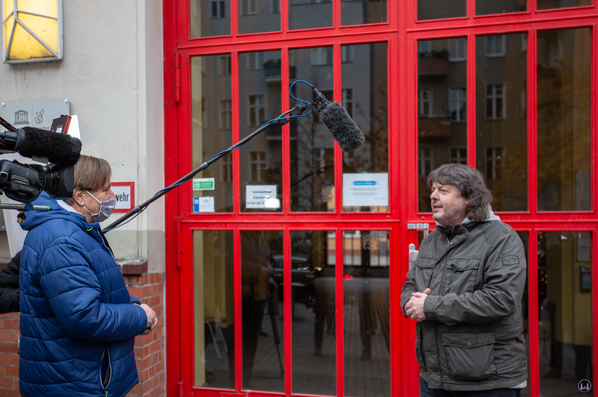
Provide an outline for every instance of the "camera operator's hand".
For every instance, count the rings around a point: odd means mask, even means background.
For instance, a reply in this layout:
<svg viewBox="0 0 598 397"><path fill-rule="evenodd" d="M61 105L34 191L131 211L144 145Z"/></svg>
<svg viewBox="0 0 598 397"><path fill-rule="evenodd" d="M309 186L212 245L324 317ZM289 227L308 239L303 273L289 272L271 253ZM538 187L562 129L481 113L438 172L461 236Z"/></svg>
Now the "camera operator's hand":
<svg viewBox="0 0 598 397"><path fill-rule="evenodd" d="M142 305L138 305L145 311L147 318L147 328L142 335L144 335L148 334L152 331L154 330L157 325L158 321L157 317L153 309L152 309L146 304L140 304Z"/></svg>

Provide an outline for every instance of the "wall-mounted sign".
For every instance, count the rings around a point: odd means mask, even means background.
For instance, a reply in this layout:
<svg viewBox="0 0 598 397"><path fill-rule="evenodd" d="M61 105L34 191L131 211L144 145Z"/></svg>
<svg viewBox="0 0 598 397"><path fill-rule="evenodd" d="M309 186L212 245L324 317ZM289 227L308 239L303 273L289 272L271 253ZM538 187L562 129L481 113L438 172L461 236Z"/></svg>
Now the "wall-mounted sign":
<svg viewBox="0 0 598 397"><path fill-rule="evenodd" d="M17 128L22 128L26 126L50 130L53 120L63 115L68 115L70 110L69 99L63 99L35 100L8 102L2 102L0 105L0 116Z"/></svg>
<svg viewBox="0 0 598 397"><path fill-rule="evenodd" d="M357 173L355 174L343 174L343 206L388 206L388 173Z"/></svg>
<svg viewBox="0 0 598 397"><path fill-rule="evenodd" d="M214 190L215 185L214 178L194 178L193 181L193 191L210 190Z"/></svg>
<svg viewBox="0 0 598 397"><path fill-rule="evenodd" d="M213 196L206 196L202 197L193 197L193 212L199 213L200 212L215 212L215 202Z"/></svg>
<svg viewBox="0 0 598 397"><path fill-rule="evenodd" d="M114 193L117 201L116 206L114 212L128 212L133 209L135 205L134 194L135 189L134 186L134 182L112 182L111 185L112 190Z"/></svg>
<svg viewBox="0 0 598 397"><path fill-rule="evenodd" d="M248 185L246 188L246 208L271 209L276 209L280 208L280 201L277 197L277 185Z"/></svg>

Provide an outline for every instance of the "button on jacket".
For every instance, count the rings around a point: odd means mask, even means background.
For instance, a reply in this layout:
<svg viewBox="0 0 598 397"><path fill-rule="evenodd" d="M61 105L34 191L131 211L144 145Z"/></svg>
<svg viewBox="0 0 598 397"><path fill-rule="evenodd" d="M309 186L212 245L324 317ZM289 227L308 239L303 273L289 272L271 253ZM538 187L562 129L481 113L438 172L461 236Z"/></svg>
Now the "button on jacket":
<svg viewBox="0 0 598 397"><path fill-rule="evenodd" d="M430 388L467 391L514 387L527 381L526 349L523 331L521 303L526 277L526 262L523 244L515 231L509 226L497 220L490 220L483 222L470 222L466 219L463 223L455 226L448 238L437 230L432 232L422 241L415 266L410 270L402 290L401 303L403 311L413 292L422 292L429 287L431 291L424 304L425 320L416 324L416 354L421 370L421 375ZM491 219L499 219L492 214Z"/></svg>
<svg viewBox="0 0 598 397"><path fill-rule="evenodd" d="M20 277L21 309L20 325L21 329L19 381L21 394L28 397L49 396L124 396L138 381L134 352L134 337L146 331L147 317L142 307L131 303L140 301L130 298L122 275L98 223L89 224L83 215L68 211L43 193L34 204L50 205L50 211L28 212L22 227L28 232L22 252Z"/></svg>

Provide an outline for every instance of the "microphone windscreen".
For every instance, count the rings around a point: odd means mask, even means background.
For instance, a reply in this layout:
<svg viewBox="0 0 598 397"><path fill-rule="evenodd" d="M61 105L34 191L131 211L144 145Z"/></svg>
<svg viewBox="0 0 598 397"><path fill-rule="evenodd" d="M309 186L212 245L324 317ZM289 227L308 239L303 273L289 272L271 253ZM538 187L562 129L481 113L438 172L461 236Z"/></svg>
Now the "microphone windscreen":
<svg viewBox="0 0 598 397"><path fill-rule="evenodd" d="M320 111L320 117L332 134L334 138L344 152L348 152L361 146L365 140L363 133L349 115L343 106L337 102L331 102Z"/></svg>
<svg viewBox="0 0 598 397"><path fill-rule="evenodd" d="M16 148L21 155L31 158L34 157L42 157L47 158L49 162L64 165L73 165L79 160L82 145L80 140L67 134L58 133L32 127L24 127L25 135L23 143Z"/></svg>

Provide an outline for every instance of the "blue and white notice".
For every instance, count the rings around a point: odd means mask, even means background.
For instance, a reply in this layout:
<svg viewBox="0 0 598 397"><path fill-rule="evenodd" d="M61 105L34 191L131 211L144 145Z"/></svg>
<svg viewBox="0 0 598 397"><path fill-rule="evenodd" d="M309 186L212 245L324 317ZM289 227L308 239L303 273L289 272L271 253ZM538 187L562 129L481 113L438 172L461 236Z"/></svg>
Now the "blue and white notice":
<svg viewBox="0 0 598 397"><path fill-rule="evenodd" d="M359 173L349 174L345 173L343 176L343 206L358 206L362 207L381 206L388 206L388 173Z"/></svg>

